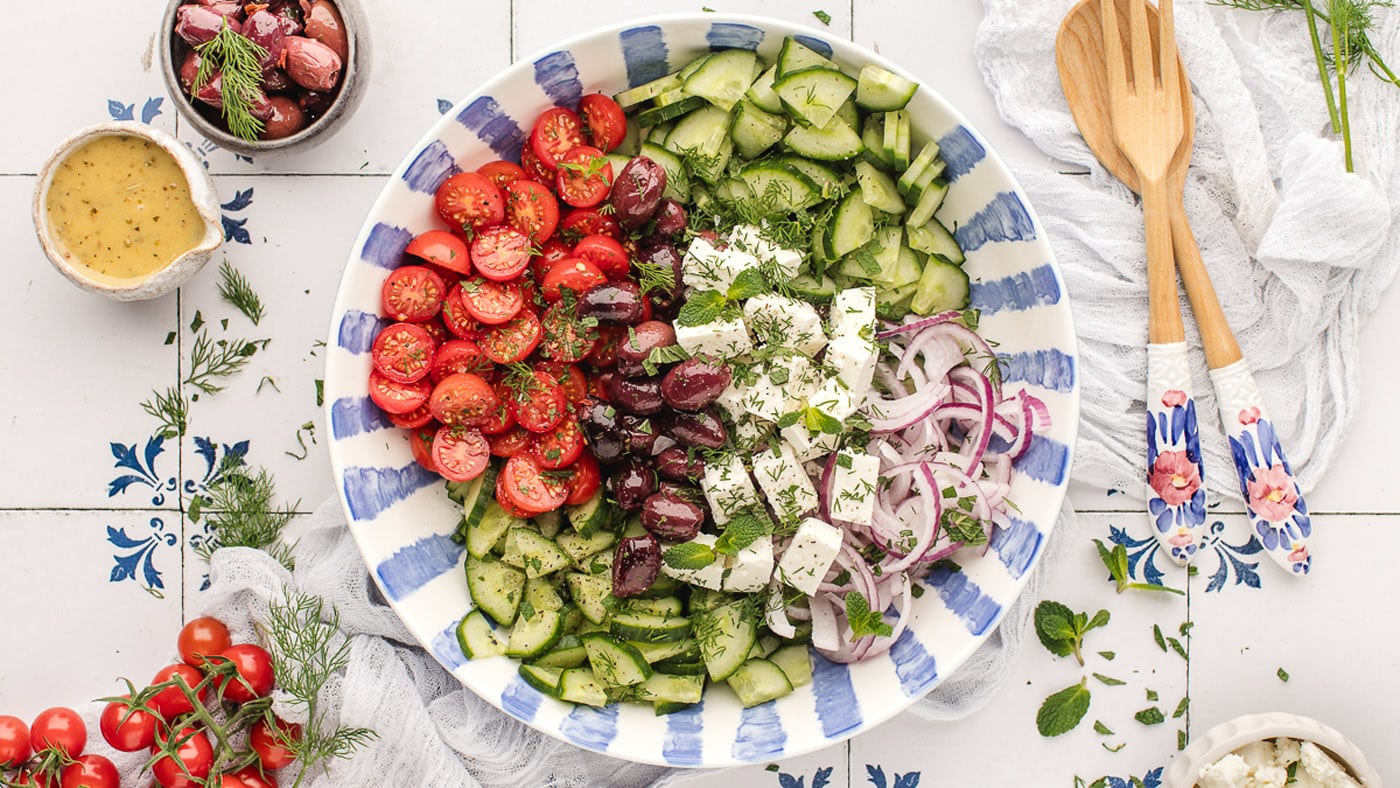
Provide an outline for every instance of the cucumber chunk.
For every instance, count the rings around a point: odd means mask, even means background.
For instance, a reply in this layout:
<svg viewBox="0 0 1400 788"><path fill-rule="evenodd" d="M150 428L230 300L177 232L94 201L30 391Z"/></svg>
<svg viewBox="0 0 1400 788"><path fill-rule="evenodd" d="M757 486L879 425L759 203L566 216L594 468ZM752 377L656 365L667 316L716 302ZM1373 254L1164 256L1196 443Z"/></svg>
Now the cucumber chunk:
<svg viewBox="0 0 1400 788"><path fill-rule="evenodd" d="M691 95L700 96L716 107L726 112L730 111L749 88L752 82L757 60L754 51L743 49L729 49L713 53L684 80L684 90Z"/></svg>
<svg viewBox="0 0 1400 788"><path fill-rule="evenodd" d="M634 646L610 635L601 633L591 633L581 638L594 674L599 680L608 685L619 686L628 686L641 683L651 677L653 673L651 666Z"/></svg>
<svg viewBox="0 0 1400 788"><path fill-rule="evenodd" d="M467 522L466 546L468 554L478 559L486 556L500 539L510 528L523 526L526 521L507 514L495 500L493 496L487 495L481 516L474 522Z"/></svg>
<svg viewBox="0 0 1400 788"><path fill-rule="evenodd" d="M868 64L862 68L857 80L856 103L868 111L890 111L903 109L909 102L917 90L918 84L874 64Z"/></svg>
<svg viewBox="0 0 1400 788"><path fill-rule="evenodd" d="M807 645L803 644L795 644L778 647L767 659L781 669L794 689L810 684L812 680L812 669L811 658Z"/></svg>
<svg viewBox="0 0 1400 788"><path fill-rule="evenodd" d="M739 600L724 604L696 615L696 638L700 645L702 656L711 679L717 681L726 680L743 665L757 638L757 622L752 606L745 601Z"/></svg>
<svg viewBox="0 0 1400 788"><path fill-rule="evenodd" d="M935 255L930 257L926 263L910 305L912 310L922 315L928 315L948 310L960 310L967 307L970 288L968 275L961 267Z"/></svg>
<svg viewBox="0 0 1400 788"><path fill-rule="evenodd" d="M825 126L855 91L857 84L856 80L836 69L818 66L785 73L772 86L788 113L805 125L820 127Z"/></svg>
<svg viewBox="0 0 1400 788"><path fill-rule="evenodd" d="M544 653L554 646L562 637L562 618L556 610L537 610L529 618L517 621L513 627L505 651L506 656L528 659Z"/></svg>
<svg viewBox="0 0 1400 788"><path fill-rule="evenodd" d="M559 693L559 685L562 669L532 664L521 664L518 670L519 674L528 685L551 697L557 697Z"/></svg>
<svg viewBox="0 0 1400 788"><path fill-rule="evenodd" d="M565 669L560 675L558 698L569 702L597 707L605 706L608 701L605 691L591 669L584 667Z"/></svg>
<svg viewBox="0 0 1400 788"><path fill-rule="evenodd" d="M525 573L490 556L474 557L469 554L465 562L465 572L469 591L476 606L500 625L509 625L515 620L521 601L526 578Z"/></svg>
<svg viewBox="0 0 1400 788"><path fill-rule="evenodd" d="M683 83L678 74L673 73L651 81L622 91L614 95L614 100L625 109L642 104L669 90L673 90L681 87Z"/></svg>
<svg viewBox="0 0 1400 788"><path fill-rule="evenodd" d="M748 659L728 679L728 684L738 697L745 708L751 707L791 693L793 688L785 673L775 664L765 659Z"/></svg>
<svg viewBox="0 0 1400 788"><path fill-rule="evenodd" d="M485 615L477 609L468 612L461 620L456 629L456 636L463 654L469 659L497 656L505 653L506 645Z"/></svg>

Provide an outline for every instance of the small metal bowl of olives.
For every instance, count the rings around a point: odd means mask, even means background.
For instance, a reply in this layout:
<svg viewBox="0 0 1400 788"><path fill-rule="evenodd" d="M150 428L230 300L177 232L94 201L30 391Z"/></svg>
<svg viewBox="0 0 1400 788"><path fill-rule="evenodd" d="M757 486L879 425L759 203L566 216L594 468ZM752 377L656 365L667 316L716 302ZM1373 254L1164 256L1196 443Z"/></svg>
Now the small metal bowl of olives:
<svg viewBox="0 0 1400 788"><path fill-rule="evenodd" d="M273 0L265 4L248 5L230 0L169 0L163 19L161 57L163 78L182 118L219 147L242 155L255 156L308 148L325 140L348 119L367 87L370 56L368 26L360 0Z"/></svg>

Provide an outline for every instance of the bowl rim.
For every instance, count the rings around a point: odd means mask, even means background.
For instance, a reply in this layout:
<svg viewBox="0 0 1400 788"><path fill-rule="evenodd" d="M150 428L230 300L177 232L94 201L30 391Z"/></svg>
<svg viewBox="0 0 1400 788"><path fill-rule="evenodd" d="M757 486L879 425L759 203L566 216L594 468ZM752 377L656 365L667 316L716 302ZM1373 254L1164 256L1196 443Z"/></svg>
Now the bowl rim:
<svg viewBox="0 0 1400 788"><path fill-rule="evenodd" d="M244 140L217 126L202 115L182 89L173 59L175 17L179 7L192 4L193 0L168 0L157 36L165 34L160 49L161 72L166 89L176 107L179 117L190 122L196 131L223 149L248 156L285 153L293 149L309 148L325 140L345 123L363 98L370 58L369 27L360 0L330 0L340 13L345 26L349 54L342 66L342 76L338 93L324 114L297 133L275 140Z"/></svg>
<svg viewBox="0 0 1400 788"><path fill-rule="evenodd" d="M1025 198L1024 205L1044 250L1043 261L1047 263L1066 300L1063 316L1066 332L1062 349L1077 360L1079 351L1072 315L1067 306L1068 291L1046 229L1022 185L994 147L957 107L927 82L881 54L834 31L818 29L801 23L757 14L722 12L676 12L649 15L606 24L554 41L518 58L473 87L417 138L389 177L390 184L402 177L424 146L449 128L463 108L490 91L504 72L536 62L549 54L638 27L732 22L760 27L768 34L807 36L830 43L838 60L849 54L859 55L862 63L875 63L917 82L949 120L967 130L985 150L985 160L978 167L991 166L998 180ZM804 746L790 744L781 754L772 757L789 758L832 746L885 723L920 699L921 694L902 702L870 710L856 729ZM1062 399L1071 424L1066 436L1066 468L1072 467L1077 438L1082 391L1077 375L1074 386ZM669 763L658 756L613 752L611 746L604 754L636 762L683 768L711 768L751 763L736 757L727 757L696 764ZM382 213L392 196L387 188L376 195L349 253L345 271L361 262L358 254L372 228L368 218ZM345 487L340 481L348 468L334 450L335 439L327 442L338 499L347 515L349 529L355 534L356 521L350 518ZM339 290L328 321L327 336L334 340L347 305L344 287ZM956 660L959 668L996 630L991 626ZM500 697L479 693L445 666L471 692L514 719L502 706ZM331 382L331 372L347 363L334 352L327 354L324 377ZM550 737L583 748L556 729L524 723ZM1032 575L1029 569L1016 582L1015 601L1020 599ZM324 416L330 420L336 397L329 389L323 405ZM432 635L405 624L421 646L429 643ZM1053 514L1043 526L1047 544L1056 524ZM1060 507L1067 493L1068 475L1057 487ZM365 561L372 560L363 541L356 537L356 545ZM930 689L944 682L954 671L940 672ZM995 621L1000 626L1011 603L1005 604ZM399 603L386 599L398 615ZM1039 548L1037 562L1044 555L1045 547Z"/></svg>
<svg viewBox="0 0 1400 788"><path fill-rule="evenodd" d="M1175 759L1163 777L1164 788L1192 788L1201 769L1244 745L1263 740L1283 737L1312 742L1325 750L1367 788L1382 788L1381 779L1358 746L1338 730L1311 717L1285 712L1265 712L1242 715L1218 724L1194 739Z"/></svg>
<svg viewBox="0 0 1400 788"><path fill-rule="evenodd" d="M87 126L72 133L55 147L38 171L32 203L32 217L36 234L45 254L56 269L72 282L83 289L119 300L143 300L164 295L184 283L200 269L224 241L217 193L212 179L202 163L187 146L169 133L147 124L134 121L108 121ZM159 146L174 159L184 175L192 202L205 226L204 236L196 246L172 259L164 266L144 276L127 280L92 277L85 267L70 263L61 253L48 221L47 199L56 169L80 148L97 139L111 136L129 136L142 138Z"/></svg>

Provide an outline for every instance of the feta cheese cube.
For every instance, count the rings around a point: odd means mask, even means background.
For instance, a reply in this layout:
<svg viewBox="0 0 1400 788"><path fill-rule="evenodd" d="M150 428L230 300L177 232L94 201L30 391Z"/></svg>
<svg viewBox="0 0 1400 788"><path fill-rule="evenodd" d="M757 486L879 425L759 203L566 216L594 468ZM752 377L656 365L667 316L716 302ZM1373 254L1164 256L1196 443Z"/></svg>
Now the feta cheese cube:
<svg viewBox="0 0 1400 788"><path fill-rule="evenodd" d="M728 522L733 514L760 503L755 487L739 455L730 454L725 461L707 463L701 482L702 489L711 509L711 514L716 524L722 525Z"/></svg>
<svg viewBox="0 0 1400 788"><path fill-rule="evenodd" d="M1300 746L1301 769L1329 788L1359 788L1359 783L1346 773L1345 769L1315 744L1309 741L1302 741Z"/></svg>
<svg viewBox="0 0 1400 788"><path fill-rule="evenodd" d="M764 369L760 369L757 379L747 390L742 401L744 410L755 417L770 422L777 422L787 410L787 397L782 387L772 381Z"/></svg>
<svg viewBox="0 0 1400 788"><path fill-rule="evenodd" d="M728 237L728 241L732 246L751 253L761 261L769 259L779 250L778 246L762 236L760 227L747 224L735 225Z"/></svg>
<svg viewBox="0 0 1400 788"><path fill-rule="evenodd" d="M750 352L753 348L744 320L740 317L732 320L721 320L696 326L675 325L676 341L692 356L705 355L721 358L730 358Z"/></svg>
<svg viewBox="0 0 1400 788"><path fill-rule="evenodd" d="M771 537L761 536L749 545L740 550L731 560L723 581L723 590L734 592L755 592L764 588L771 578L774 566L774 555Z"/></svg>
<svg viewBox="0 0 1400 788"><path fill-rule="evenodd" d="M819 519L808 517L802 521L778 564L778 575L783 582L810 596L816 593L819 585L825 577L842 545L842 531Z"/></svg>
<svg viewBox="0 0 1400 788"><path fill-rule="evenodd" d="M753 456L753 475L771 507L783 521L794 521L816 508L819 502L817 492L811 480L791 447L785 444L779 444L777 451L762 452Z"/></svg>
<svg viewBox="0 0 1400 788"><path fill-rule="evenodd" d="M771 259L778 272L788 279L794 278L801 272L804 260L800 252L794 250L782 248L777 250L773 255Z"/></svg>
<svg viewBox="0 0 1400 788"><path fill-rule="evenodd" d="M782 428L781 433L784 440L792 449L795 455L799 460L806 461L827 455L836 449L838 442L838 436L831 433L822 433L813 435L804 423L800 421L798 423Z"/></svg>
<svg viewBox="0 0 1400 788"><path fill-rule="evenodd" d="M804 355L789 355L769 362L774 371L783 370L776 376L772 370L769 374L782 386L786 396L789 410L802 406L823 382L823 378L813 361ZM781 379L785 373L786 380Z"/></svg>
<svg viewBox="0 0 1400 788"><path fill-rule="evenodd" d="M876 316L875 308L876 300L874 287L862 287L842 290L835 295L829 313L829 333L832 338L843 336L854 336L873 339Z"/></svg>
<svg viewBox="0 0 1400 788"><path fill-rule="evenodd" d="M1286 769L1273 766L1258 766L1252 776L1253 781L1251 785L1255 788L1286 788L1288 781L1288 777Z"/></svg>
<svg viewBox="0 0 1400 788"><path fill-rule="evenodd" d="M842 423L858 409L858 405L853 398L852 393L839 378L830 378L823 382L813 394L808 397L808 406L816 409Z"/></svg>
<svg viewBox="0 0 1400 788"><path fill-rule="evenodd" d="M726 293L741 271L759 268L759 259L752 254L736 246L719 249L702 238L695 238L682 259L682 279L684 286L697 290L713 290Z"/></svg>
<svg viewBox="0 0 1400 788"><path fill-rule="evenodd" d="M722 590L724 584L725 562L722 556L717 555L715 561L701 569L679 569L671 567L663 561L660 570L662 574L690 584L713 590ZM699 533L690 541L702 544L713 549L717 541L717 536L709 534Z"/></svg>
<svg viewBox="0 0 1400 788"><path fill-rule="evenodd" d="M736 420L732 439L736 449L746 452L751 452L760 444L768 440L771 434L771 425L748 416L744 416Z"/></svg>
<svg viewBox="0 0 1400 788"><path fill-rule="evenodd" d="M748 387L734 380L726 387L719 397L715 400L715 404L720 408L733 420L737 420L745 414L743 402Z"/></svg>
<svg viewBox="0 0 1400 788"><path fill-rule="evenodd" d="M1275 747L1274 759L1271 765L1279 766L1286 769L1289 765L1301 759L1300 744L1298 740L1285 737L1280 737L1274 741Z"/></svg>
<svg viewBox="0 0 1400 788"><path fill-rule="evenodd" d="M846 334L833 339L826 349L825 362L846 385L857 403L863 402L869 391L878 355L878 351L873 341L857 336Z"/></svg>
<svg viewBox="0 0 1400 788"><path fill-rule="evenodd" d="M1252 769L1240 756L1231 753L1200 769L1196 779L1196 785L1200 788L1232 788L1243 785L1251 777Z"/></svg>
<svg viewBox="0 0 1400 788"><path fill-rule="evenodd" d="M829 502L830 512L833 519L870 526L873 520L873 511L879 475L880 459L866 453L843 450L837 454L831 487L835 497Z"/></svg>
<svg viewBox="0 0 1400 788"><path fill-rule="evenodd" d="M748 299L744 305L744 316L756 342L792 348L808 356L813 356L826 346L826 337L822 330L822 322L814 307L804 301L776 294L764 293Z"/></svg>

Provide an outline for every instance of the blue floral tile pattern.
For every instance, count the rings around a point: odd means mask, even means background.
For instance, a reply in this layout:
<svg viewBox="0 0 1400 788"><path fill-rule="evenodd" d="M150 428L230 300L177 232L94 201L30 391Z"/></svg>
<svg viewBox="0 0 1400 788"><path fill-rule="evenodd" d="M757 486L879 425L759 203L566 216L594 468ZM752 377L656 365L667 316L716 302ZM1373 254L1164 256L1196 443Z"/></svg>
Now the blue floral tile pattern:
<svg viewBox="0 0 1400 788"><path fill-rule="evenodd" d="M109 578L111 582L135 581L155 596L161 596L165 586L162 574L155 566L155 554L162 547L175 547L179 542L179 535L167 529L164 518L158 516L149 518L150 533L128 534L126 527L107 526L107 539L119 552L113 556L114 564Z"/></svg>

